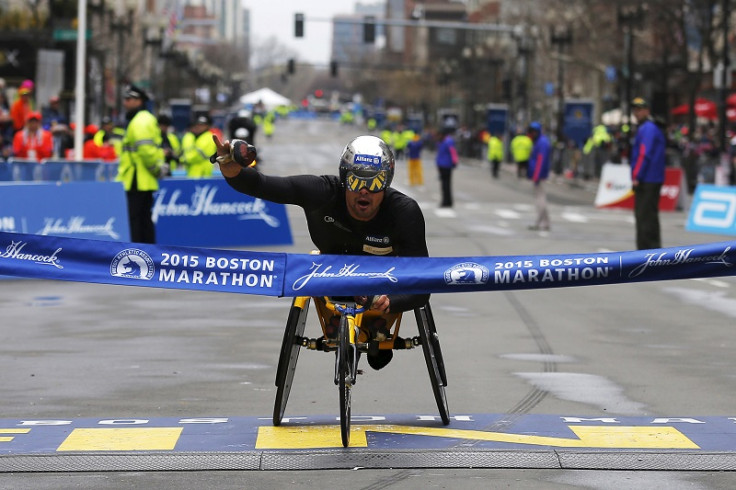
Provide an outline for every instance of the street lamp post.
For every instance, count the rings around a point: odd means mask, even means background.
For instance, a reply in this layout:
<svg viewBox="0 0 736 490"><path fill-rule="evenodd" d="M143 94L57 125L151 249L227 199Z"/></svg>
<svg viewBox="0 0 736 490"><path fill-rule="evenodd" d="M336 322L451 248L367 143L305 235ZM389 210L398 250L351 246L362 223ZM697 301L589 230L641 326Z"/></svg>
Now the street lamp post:
<svg viewBox="0 0 736 490"><path fill-rule="evenodd" d="M166 28L165 19L160 19L148 23L145 27L145 44L150 48L149 55L150 59L149 68L149 89L154 100L158 101L159 88L158 80L160 72L159 56L161 56L165 29Z"/></svg>
<svg viewBox="0 0 736 490"><path fill-rule="evenodd" d="M632 88L634 73L634 43L633 30L641 26L645 11L641 4L634 7L620 7L617 12L618 22L624 29L624 39L625 61L624 67L622 71L625 82L624 89L623 113L629 126L631 125L631 110ZM624 146L624 151L628 159L630 142L630 138L626 136Z"/></svg>
<svg viewBox="0 0 736 490"><path fill-rule="evenodd" d="M133 27L135 10L137 6L137 0L126 0L123 4L123 12L118 11L117 14L111 17L110 26L112 31L116 33L117 41L116 80L116 98L115 105L116 117L120 118L122 107L123 80L126 77L125 72L127 68L123 62L124 56L125 36L126 32L130 36Z"/></svg>
<svg viewBox="0 0 736 490"><path fill-rule="evenodd" d="M572 43L572 29L568 26L558 26L552 30L550 41L553 46L557 46L558 66L558 101L557 124L557 136L558 142L564 142L564 68L563 53L565 46Z"/></svg>

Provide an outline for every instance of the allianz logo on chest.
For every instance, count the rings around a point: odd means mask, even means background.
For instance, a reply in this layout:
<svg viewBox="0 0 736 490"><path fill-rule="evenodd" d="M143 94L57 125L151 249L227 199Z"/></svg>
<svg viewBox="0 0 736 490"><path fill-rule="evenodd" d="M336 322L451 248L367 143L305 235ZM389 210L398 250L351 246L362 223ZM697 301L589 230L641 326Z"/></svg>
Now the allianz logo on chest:
<svg viewBox="0 0 736 490"><path fill-rule="evenodd" d="M215 197L218 190L216 186L205 185L196 187L190 198L188 204L181 190L177 189L169 194L166 189L159 190L156 194L152 214L153 221L157 224L159 217L214 216L235 216L239 219L258 219L263 221L271 227L278 227L280 223L279 219L269 214L265 201L256 197L251 201L216 202Z"/></svg>

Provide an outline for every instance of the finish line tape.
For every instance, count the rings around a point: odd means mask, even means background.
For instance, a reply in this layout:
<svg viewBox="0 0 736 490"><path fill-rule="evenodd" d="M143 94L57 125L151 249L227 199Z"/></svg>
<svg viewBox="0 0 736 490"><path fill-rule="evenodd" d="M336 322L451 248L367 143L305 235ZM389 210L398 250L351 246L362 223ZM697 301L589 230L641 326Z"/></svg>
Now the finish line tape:
<svg viewBox="0 0 736 490"><path fill-rule="evenodd" d="M223 250L127 243L0 232L0 275L79 282L276 296L307 296L440 293L531 289L600 285L736 275L736 242L724 242L648 250L605 253L517 256L423 257L392 257L294 254Z"/></svg>

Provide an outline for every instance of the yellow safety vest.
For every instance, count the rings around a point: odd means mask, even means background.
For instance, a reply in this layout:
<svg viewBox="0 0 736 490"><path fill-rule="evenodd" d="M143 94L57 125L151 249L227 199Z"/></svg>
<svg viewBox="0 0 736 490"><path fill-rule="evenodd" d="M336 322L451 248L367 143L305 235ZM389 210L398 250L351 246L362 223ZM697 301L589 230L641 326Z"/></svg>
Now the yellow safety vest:
<svg viewBox="0 0 736 490"><path fill-rule="evenodd" d="M161 173L161 169L164 163L164 153L161 147L161 134L156 117L147 110L140 110L129 123L122 140L122 147L116 180L122 182L126 191L131 190L134 176L136 180L136 186L139 191L155 191L159 189L158 177Z"/></svg>
<svg viewBox="0 0 736 490"><path fill-rule="evenodd" d="M209 129L197 136L190 132L185 135L182 140L182 160L186 168L187 176L191 178L203 178L211 176L213 172L213 166L209 159L217 150L216 144L214 143L213 134Z"/></svg>

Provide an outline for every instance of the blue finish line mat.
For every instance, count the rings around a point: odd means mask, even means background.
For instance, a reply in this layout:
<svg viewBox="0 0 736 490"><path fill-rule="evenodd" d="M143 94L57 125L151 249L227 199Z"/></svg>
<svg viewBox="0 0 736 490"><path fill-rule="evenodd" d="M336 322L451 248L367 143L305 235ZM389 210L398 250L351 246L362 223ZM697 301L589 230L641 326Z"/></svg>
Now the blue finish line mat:
<svg viewBox="0 0 736 490"><path fill-rule="evenodd" d="M353 416L350 447L342 448L339 421L333 416L286 417L280 427L273 427L270 417L208 417L85 419L0 419L0 471L99 471L221 469L300 469L368 467L473 467L736 470L736 417L718 416L638 417L474 414L453 416L448 426L443 426L437 416L417 415Z"/></svg>

